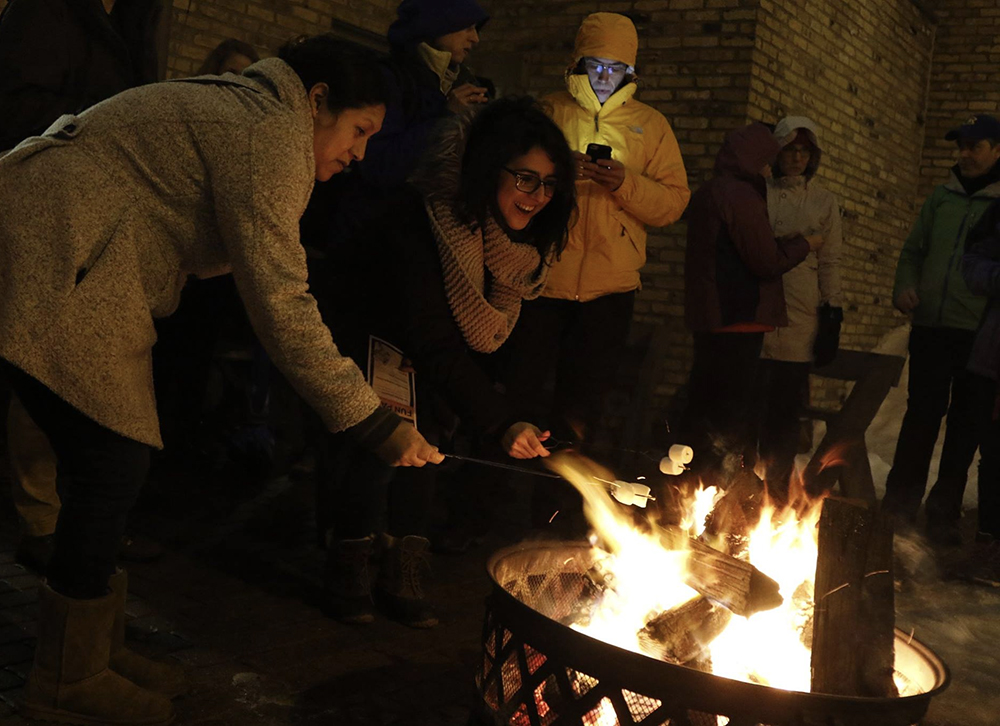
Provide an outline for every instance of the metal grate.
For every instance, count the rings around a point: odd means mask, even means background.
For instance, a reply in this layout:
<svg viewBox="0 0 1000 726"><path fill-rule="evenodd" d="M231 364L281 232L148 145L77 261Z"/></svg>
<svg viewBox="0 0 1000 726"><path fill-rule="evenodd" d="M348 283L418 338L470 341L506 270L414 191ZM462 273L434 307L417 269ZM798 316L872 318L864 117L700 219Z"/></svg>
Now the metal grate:
<svg viewBox="0 0 1000 726"><path fill-rule="evenodd" d="M930 678L926 694L894 699L851 699L789 692L733 681L614 648L567 628L595 597L587 572L593 561L588 547L567 543L539 543L501 550L489 563L495 593L488 599L483 634L483 658L475 680L482 702L481 722L493 726L760 726L794 726L838 724L873 726L906 726L920 720L932 695L947 686L947 669L927 648L916 644Z"/></svg>

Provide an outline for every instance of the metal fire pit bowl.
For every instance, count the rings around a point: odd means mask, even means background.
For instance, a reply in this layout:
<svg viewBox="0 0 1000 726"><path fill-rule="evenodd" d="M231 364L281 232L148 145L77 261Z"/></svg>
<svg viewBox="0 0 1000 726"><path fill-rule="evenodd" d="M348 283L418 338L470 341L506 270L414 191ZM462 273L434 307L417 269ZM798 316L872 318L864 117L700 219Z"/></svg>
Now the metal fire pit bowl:
<svg viewBox="0 0 1000 726"><path fill-rule="evenodd" d="M730 679L663 662L601 642L557 622L578 607L588 582L585 573L593 562L592 550L584 543L534 542L501 549L487 563L494 590L488 598L483 639L483 658L476 675L481 723L499 726L719 726L728 722L728 726L910 726L924 717L931 699L946 688L950 677L946 665L928 648L897 629L895 645L896 671L920 690L919 694L893 698L863 698L787 691Z"/></svg>

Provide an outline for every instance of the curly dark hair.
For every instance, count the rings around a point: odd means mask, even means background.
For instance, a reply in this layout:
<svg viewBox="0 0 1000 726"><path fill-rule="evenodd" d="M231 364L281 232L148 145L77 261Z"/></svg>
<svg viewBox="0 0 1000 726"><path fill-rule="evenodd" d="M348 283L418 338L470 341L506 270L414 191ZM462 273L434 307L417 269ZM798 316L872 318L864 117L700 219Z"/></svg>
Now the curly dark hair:
<svg viewBox="0 0 1000 726"><path fill-rule="evenodd" d="M374 52L344 42L330 35L302 36L286 43L278 50L278 57L290 65L300 78L307 92L320 83L325 83L329 88L327 107L333 114L348 108L356 109L386 103L387 92L380 65L380 57Z"/></svg>
<svg viewBox="0 0 1000 726"><path fill-rule="evenodd" d="M576 210L575 165L572 153L561 130L545 113L536 101L529 97L508 97L489 103L472 122L462 162L458 202L458 212L468 222L483 225L491 214L514 240L533 245L545 259L559 254L565 246L569 226ZM552 198L524 230L517 232L508 229L497 205L498 184L503 170L514 159L527 153L535 147L543 148L555 165L556 189Z"/></svg>

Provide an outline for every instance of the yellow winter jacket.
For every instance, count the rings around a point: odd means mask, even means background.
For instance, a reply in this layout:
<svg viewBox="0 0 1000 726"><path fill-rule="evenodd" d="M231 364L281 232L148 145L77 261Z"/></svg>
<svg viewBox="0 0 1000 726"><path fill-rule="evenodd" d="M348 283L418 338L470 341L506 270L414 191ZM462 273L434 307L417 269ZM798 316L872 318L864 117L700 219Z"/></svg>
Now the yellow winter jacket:
<svg viewBox="0 0 1000 726"><path fill-rule="evenodd" d="M551 271L543 297L587 301L608 294L631 291L640 287L640 271L646 260L646 225L661 227L671 224L679 219L690 198L686 173L676 140L667 120L656 110L634 99L636 83L628 83L613 94L602 106L592 89L587 75L567 75L567 90L545 98L550 115L564 133L571 149L585 152L589 143L605 144L612 148L612 158L623 163L626 170L625 180L614 193L590 180L577 182L578 220L570 231L567 246Z"/></svg>

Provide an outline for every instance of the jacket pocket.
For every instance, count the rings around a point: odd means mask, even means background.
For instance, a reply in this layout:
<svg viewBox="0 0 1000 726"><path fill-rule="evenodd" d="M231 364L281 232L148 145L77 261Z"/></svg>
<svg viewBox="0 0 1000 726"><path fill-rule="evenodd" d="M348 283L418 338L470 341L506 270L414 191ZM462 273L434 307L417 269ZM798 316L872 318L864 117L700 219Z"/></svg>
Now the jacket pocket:
<svg viewBox="0 0 1000 726"><path fill-rule="evenodd" d="M614 251L612 255L613 264L616 269L631 270L638 270L645 264L646 258L645 231L641 223L633 218L621 209L612 210L612 227L609 231L609 241Z"/></svg>

